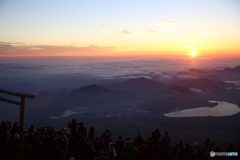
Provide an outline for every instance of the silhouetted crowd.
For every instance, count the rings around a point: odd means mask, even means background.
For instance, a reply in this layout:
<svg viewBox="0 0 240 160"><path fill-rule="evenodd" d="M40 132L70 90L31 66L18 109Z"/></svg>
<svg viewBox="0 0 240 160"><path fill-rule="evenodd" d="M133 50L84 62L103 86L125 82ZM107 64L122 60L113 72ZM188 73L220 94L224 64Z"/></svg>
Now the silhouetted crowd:
<svg viewBox="0 0 240 160"><path fill-rule="evenodd" d="M133 139L129 138L125 139L121 136L114 140L109 129L107 129L99 138L95 133L95 127L91 127L88 133L83 121L79 123L73 118L71 123L70 121L67 127L71 130L68 134L65 127L57 131L54 125L48 127L36 128L32 126L24 132L24 160L193 160L216 159L240 159L239 155L234 157L218 156L210 157L210 151L221 152L236 152L240 153L240 146L234 146L234 144L230 144L227 148L227 150L223 150L217 146L215 142L208 137L200 148L197 142L193 144L185 143L181 140L174 144L171 143L171 138L168 132L166 130L162 135L158 129L154 130L150 137L145 140L140 133ZM20 141L19 134L19 124L10 122L2 121L0 128L0 160L17 160L19 153L19 145Z"/></svg>

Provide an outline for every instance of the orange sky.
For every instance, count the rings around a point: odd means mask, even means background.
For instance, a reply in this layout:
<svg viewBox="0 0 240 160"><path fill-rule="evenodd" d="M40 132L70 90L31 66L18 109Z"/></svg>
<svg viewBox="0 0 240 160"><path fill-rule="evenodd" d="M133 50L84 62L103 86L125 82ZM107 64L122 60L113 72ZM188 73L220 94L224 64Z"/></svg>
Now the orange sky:
<svg viewBox="0 0 240 160"><path fill-rule="evenodd" d="M0 2L1 7L0 18L0 57L23 56L135 56L158 57L166 57L175 58L189 56L192 50L196 50L197 54L193 57L221 58L240 57L240 9L239 11L240 3L238 0L227 0L211 1L207 0L197 1L190 1L186 0L180 1L173 0L167 1L159 1L155 0L147 1L128 1L124 0L120 2L100 2L96 0L91 0L84 2L74 1L70 3L67 1L50 2L45 0L39 2L27 0L23 2L15 0Z"/></svg>

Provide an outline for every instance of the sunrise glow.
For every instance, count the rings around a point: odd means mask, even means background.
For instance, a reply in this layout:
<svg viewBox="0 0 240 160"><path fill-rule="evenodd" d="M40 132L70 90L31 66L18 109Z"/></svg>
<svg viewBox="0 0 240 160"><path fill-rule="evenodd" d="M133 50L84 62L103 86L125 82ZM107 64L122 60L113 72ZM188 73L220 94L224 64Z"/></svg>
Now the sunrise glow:
<svg viewBox="0 0 240 160"><path fill-rule="evenodd" d="M190 55L190 56L194 57L197 56L197 51L195 50L191 50Z"/></svg>
<svg viewBox="0 0 240 160"><path fill-rule="evenodd" d="M197 48L201 50L201 56L210 57L240 57L240 28L239 13L236 2L231 0L225 0L218 2L205 0L201 1L171 1L143 1L139 2L133 1L114 1L103 3L93 0L87 1L83 3L79 1L70 2L61 0L57 2L44 0L37 2L28 0L24 3L16 0L1 3L0 30L0 57L27 56L147 56L170 57L180 57L190 52L190 56L194 57L200 55L195 51L189 49ZM190 9L186 12L186 5Z"/></svg>

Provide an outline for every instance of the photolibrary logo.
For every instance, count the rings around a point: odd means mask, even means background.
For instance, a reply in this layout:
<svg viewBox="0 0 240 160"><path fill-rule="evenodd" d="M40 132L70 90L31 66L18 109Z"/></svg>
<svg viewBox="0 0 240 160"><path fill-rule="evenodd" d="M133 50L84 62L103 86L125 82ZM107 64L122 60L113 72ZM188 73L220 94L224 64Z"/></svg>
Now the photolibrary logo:
<svg viewBox="0 0 240 160"><path fill-rule="evenodd" d="M210 154L211 157L218 156L238 156L238 152L217 152L211 151Z"/></svg>

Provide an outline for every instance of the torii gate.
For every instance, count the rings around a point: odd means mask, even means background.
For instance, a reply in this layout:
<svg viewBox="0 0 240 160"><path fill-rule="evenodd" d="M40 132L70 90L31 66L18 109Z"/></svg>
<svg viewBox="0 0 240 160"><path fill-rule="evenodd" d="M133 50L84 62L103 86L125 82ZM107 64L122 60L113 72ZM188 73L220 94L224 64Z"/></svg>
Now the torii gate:
<svg viewBox="0 0 240 160"><path fill-rule="evenodd" d="M20 138L19 155L19 160L23 160L23 153L24 149L23 151L24 143L24 119L25 103L25 98L34 98L35 96L30 94L26 94L14 92L9 91L1 89L0 88L0 93L2 93L6 94L20 97L20 101L17 101L13 100L0 97L0 100L6 102L18 105L20 105Z"/></svg>

